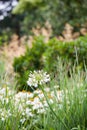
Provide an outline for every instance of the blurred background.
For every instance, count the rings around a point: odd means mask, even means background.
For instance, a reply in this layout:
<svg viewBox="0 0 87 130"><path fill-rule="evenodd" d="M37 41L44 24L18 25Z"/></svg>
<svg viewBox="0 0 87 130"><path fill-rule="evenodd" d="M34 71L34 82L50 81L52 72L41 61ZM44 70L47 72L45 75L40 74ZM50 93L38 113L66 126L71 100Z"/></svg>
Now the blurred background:
<svg viewBox="0 0 87 130"><path fill-rule="evenodd" d="M18 0L0 0L0 36L4 35L8 35L6 36L5 36L4 40L9 40L9 38L13 35L11 34L16 34L18 37L19 38L22 36L27 35L25 36L34 35L38 35L38 33L44 33L42 34L47 35L50 37L57 36L57 38L60 34L64 39L64 36L63 36L65 32L62 30L72 30L76 33L74 37L76 37L80 35L85 35L87 26L87 0L64 0L63 1L59 0Z"/></svg>
<svg viewBox="0 0 87 130"><path fill-rule="evenodd" d="M64 1L58 0L0 0L0 55L2 59L6 59L6 67L8 71L12 69L12 65L13 63L14 57L19 57L20 55L24 55L24 54L26 50L25 44L29 45L29 47L32 47L32 42L35 36L39 36L42 35L45 37L45 42L46 42L50 39L54 38L54 37L61 41L71 41L76 39L81 36L85 36L87 33L87 0L62 0Z"/></svg>

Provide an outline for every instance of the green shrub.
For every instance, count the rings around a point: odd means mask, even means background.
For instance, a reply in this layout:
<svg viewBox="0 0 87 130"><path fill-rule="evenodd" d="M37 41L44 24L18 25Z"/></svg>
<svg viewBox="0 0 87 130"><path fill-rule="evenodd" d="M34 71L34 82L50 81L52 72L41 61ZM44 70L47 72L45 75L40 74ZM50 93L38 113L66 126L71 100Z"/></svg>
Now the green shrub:
<svg viewBox="0 0 87 130"><path fill-rule="evenodd" d="M87 37L81 37L75 41L67 42L58 41L57 39L53 39L48 42L48 47L44 53L43 56L45 60L44 65L46 67L47 71L54 71L56 70L55 66L58 60L58 57L61 57L62 61L67 62L67 66L68 65L67 67L71 67L75 64L77 65L77 68L82 69L80 68L84 68L84 62L86 66L87 64Z"/></svg>
<svg viewBox="0 0 87 130"><path fill-rule="evenodd" d="M5 34L1 35L0 36L0 46L3 46L6 41L7 43L9 39L7 35Z"/></svg>
<svg viewBox="0 0 87 130"><path fill-rule="evenodd" d="M67 73L74 65L76 66L76 70L78 69L82 69L84 68L84 64L87 65L87 37L82 37L75 41L67 42L58 41L58 40L54 38L54 39L49 40L49 42L45 44L44 39L42 37L38 37L36 38L35 38L32 44L32 48L27 48L25 55L18 58L15 58L14 63L14 69L19 75L17 77L20 88L20 90L27 88L26 82L30 71L44 69L48 72L51 73L51 72L55 74L56 70L57 72L57 67L58 57L60 57L62 61L63 62L67 64L66 69L68 69Z"/></svg>
<svg viewBox="0 0 87 130"><path fill-rule="evenodd" d="M14 60L14 64L13 64L15 72L19 73L18 77L17 75L18 81L18 82L21 86L22 87L18 89L25 89L27 78L30 70L31 71L41 69L44 67L42 60L42 55L46 48L46 44L44 44L44 38L42 37L37 38L35 37L33 42L32 44L32 48L27 47L25 54L25 55L18 58L15 58Z"/></svg>

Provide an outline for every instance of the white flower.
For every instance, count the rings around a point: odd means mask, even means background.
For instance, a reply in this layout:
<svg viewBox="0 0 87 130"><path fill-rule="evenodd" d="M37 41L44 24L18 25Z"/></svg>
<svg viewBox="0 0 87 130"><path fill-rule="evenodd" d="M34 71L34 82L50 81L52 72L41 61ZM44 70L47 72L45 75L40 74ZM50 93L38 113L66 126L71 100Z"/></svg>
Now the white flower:
<svg viewBox="0 0 87 130"><path fill-rule="evenodd" d="M37 113L40 114L42 114L46 112L45 109L38 109Z"/></svg>
<svg viewBox="0 0 87 130"><path fill-rule="evenodd" d="M49 92L50 90L50 88L45 88L44 91Z"/></svg>
<svg viewBox="0 0 87 130"><path fill-rule="evenodd" d="M9 108L7 111L5 108L1 108L3 109L0 109L0 117L2 121L6 121L5 120L12 116L12 114Z"/></svg>
<svg viewBox="0 0 87 130"><path fill-rule="evenodd" d="M53 101L52 98L51 100L50 98L49 101L52 105Z"/></svg>
<svg viewBox="0 0 87 130"><path fill-rule="evenodd" d="M19 120L21 121L19 122L21 122L23 125L26 120L25 118L24 118Z"/></svg>
<svg viewBox="0 0 87 130"><path fill-rule="evenodd" d="M37 98L34 98L33 105L33 110L40 109L38 108L43 108L43 104L40 102L39 98L35 97Z"/></svg>
<svg viewBox="0 0 87 130"><path fill-rule="evenodd" d="M32 93L24 92L20 92L15 95L15 99L16 101L20 100L18 101L23 100L21 101L26 100L29 98L33 98L34 94Z"/></svg>
<svg viewBox="0 0 87 130"><path fill-rule="evenodd" d="M28 114L31 110L28 108L26 108L25 112L26 110L26 114Z"/></svg>
<svg viewBox="0 0 87 130"><path fill-rule="evenodd" d="M35 71L30 73L29 76L27 83L28 85L32 87L33 86L37 88L39 84L40 85L44 85L42 84L46 83L50 81L50 77L47 73L47 72L42 71L44 70L38 70L40 71Z"/></svg>
<svg viewBox="0 0 87 130"><path fill-rule="evenodd" d="M26 107L25 113L27 117L33 117L34 115L33 113L32 115L31 109L27 108Z"/></svg>
<svg viewBox="0 0 87 130"><path fill-rule="evenodd" d="M41 99L44 98L44 94L42 93L37 96Z"/></svg>
<svg viewBox="0 0 87 130"><path fill-rule="evenodd" d="M62 101L63 101L64 94L62 90L60 91L56 91L56 94L53 90L51 93L52 98L54 98L61 102Z"/></svg>
<svg viewBox="0 0 87 130"><path fill-rule="evenodd" d="M0 88L0 95L5 95L6 93L6 88L2 88L1 90Z"/></svg>
<svg viewBox="0 0 87 130"><path fill-rule="evenodd" d="M37 97L35 97L33 102L33 106L34 104L38 104L40 101L41 100Z"/></svg>
<svg viewBox="0 0 87 130"><path fill-rule="evenodd" d="M55 85L54 87L55 89L59 89L59 85Z"/></svg>
<svg viewBox="0 0 87 130"><path fill-rule="evenodd" d="M34 113L33 115L30 111L29 113L25 115L28 117L34 117Z"/></svg>
<svg viewBox="0 0 87 130"><path fill-rule="evenodd" d="M38 89L34 91L34 95L35 93L37 95L42 93L42 91Z"/></svg>
<svg viewBox="0 0 87 130"><path fill-rule="evenodd" d="M39 102L38 104L34 104L33 109L33 110L37 110L41 108L43 108L43 107L42 103Z"/></svg>
<svg viewBox="0 0 87 130"><path fill-rule="evenodd" d="M33 105L33 102L29 100L27 102L26 100L26 105Z"/></svg>
<svg viewBox="0 0 87 130"><path fill-rule="evenodd" d="M3 117L0 119L3 121L5 121L5 118Z"/></svg>

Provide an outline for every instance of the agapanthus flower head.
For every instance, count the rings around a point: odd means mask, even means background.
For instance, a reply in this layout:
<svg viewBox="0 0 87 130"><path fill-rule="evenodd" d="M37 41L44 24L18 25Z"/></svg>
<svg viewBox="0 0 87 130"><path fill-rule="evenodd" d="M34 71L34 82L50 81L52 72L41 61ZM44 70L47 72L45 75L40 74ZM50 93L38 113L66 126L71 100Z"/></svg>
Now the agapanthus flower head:
<svg viewBox="0 0 87 130"><path fill-rule="evenodd" d="M37 85L42 85L50 81L50 77L49 74L46 74L48 73L43 71L43 70L40 70L36 71L30 72L29 77L27 83L29 86L33 86L37 88L39 86Z"/></svg>

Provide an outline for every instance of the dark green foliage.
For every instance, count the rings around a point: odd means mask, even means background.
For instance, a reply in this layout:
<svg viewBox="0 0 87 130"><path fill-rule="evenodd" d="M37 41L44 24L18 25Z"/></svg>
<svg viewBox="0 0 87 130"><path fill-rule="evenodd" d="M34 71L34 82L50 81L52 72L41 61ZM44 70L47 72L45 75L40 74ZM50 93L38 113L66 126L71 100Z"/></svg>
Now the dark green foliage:
<svg viewBox="0 0 87 130"><path fill-rule="evenodd" d="M75 27L75 30L78 30L80 26L87 21L87 0L63 0L65 1L57 0L30 0L26 1L20 0L18 5L17 6L14 10L13 12L17 14L24 13L25 17L24 16L23 26L22 26L25 30L25 32L29 32L29 28L31 28L39 24L43 25L44 23L44 21L49 21L49 22L52 26L53 30L53 34L60 34L62 30L63 29L66 22L70 23L71 24Z"/></svg>
<svg viewBox="0 0 87 130"><path fill-rule="evenodd" d="M17 77L20 85L21 85L21 90L25 88L23 87L26 87L26 83L28 76L29 72L34 70L45 69L47 72L52 73L50 72L54 73L56 72L58 67L57 68L58 62L58 57L61 58L62 62L66 62L68 70L72 68L72 66L76 65L76 69L84 69L84 63L86 67L87 65L87 37L82 37L76 40L77 41L66 42L58 41L58 40L54 38L48 41L50 42L46 43L45 43L42 37L38 37L34 39L32 48L27 48L25 55L15 59L14 62L14 69L19 75L19 77Z"/></svg>

